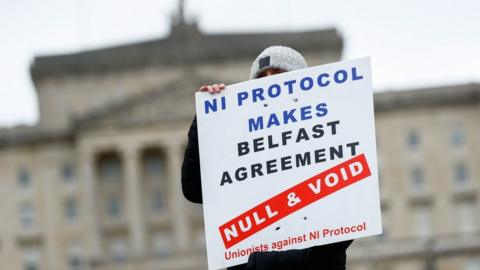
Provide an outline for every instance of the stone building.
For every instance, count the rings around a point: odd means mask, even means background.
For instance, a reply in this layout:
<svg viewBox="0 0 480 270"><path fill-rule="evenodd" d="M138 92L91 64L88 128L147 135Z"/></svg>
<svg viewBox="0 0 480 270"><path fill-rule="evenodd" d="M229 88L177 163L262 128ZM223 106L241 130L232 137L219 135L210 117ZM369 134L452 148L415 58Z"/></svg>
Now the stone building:
<svg viewBox="0 0 480 270"><path fill-rule="evenodd" d="M202 209L187 202L182 196L180 182L180 167L186 142L186 134L194 113L194 93L200 85L219 81L230 83L246 80L253 57L270 44L286 44L304 52L313 65L339 60L342 48L342 40L334 29L297 33L234 34L203 35L196 26L181 22L174 25L168 38L68 55L36 57L31 72L38 96L40 119L37 126L0 131L0 176L0 213L10 217L0 224L0 269L69 269L121 269L206 269Z"/></svg>
<svg viewBox="0 0 480 270"><path fill-rule="evenodd" d="M480 84L466 84L396 92L384 92L375 94L375 114L382 214L384 232L382 236L368 238L356 241L350 251L350 262L353 269L432 269L447 270L462 269L469 270L480 269L480 172L479 168L480 160Z"/></svg>
<svg viewBox="0 0 480 270"><path fill-rule="evenodd" d="M205 247L201 207L187 202L182 196L180 182L180 167L186 142L186 134L194 113L194 92L202 84L218 82L232 83L247 80L251 61L263 48L273 44L292 46L304 54L311 66L341 60L342 39L334 29L300 32L249 34L204 34L193 24L188 24L180 19L175 22L167 38L65 55L35 57L31 70L39 102L40 120L36 126L0 130L0 212L3 218L0 224L0 269L99 269L206 269ZM478 164L480 157L480 84L471 84L397 92L383 92L375 95L376 116L383 214L385 235L358 240L350 250L349 262L351 269L480 269L479 197L480 190Z"/></svg>

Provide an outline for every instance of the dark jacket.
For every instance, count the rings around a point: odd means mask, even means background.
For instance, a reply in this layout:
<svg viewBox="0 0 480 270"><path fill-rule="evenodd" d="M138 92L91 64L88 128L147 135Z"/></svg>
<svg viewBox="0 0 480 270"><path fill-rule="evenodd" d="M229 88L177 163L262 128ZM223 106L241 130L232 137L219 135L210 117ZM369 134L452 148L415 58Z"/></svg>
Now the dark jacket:
<svg viewBox="0 0 480 270"><path fill-rule="evenodd" d="M251 254L248 259L249 263L229 268L234 270L247 269L286 269L296 269L307 270L311 269L322 270L345 270L346 250L352 241L346 241L337 243L299 250L260 252ZM200 170L200 163L198 141L196 117L195 116L188 133L188 141L182 166L182 190L185 197L190 201L196 203L202 203L201 179Z"/></svg>

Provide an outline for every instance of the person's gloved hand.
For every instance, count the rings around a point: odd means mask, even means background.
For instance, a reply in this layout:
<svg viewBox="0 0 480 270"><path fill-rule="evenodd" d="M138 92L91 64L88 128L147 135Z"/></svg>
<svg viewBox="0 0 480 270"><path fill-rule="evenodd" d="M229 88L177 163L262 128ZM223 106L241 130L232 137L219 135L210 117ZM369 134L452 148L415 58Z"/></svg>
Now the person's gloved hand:
<svg viewBox="0 0 480 270"><path fill-rule="evenodd" d="M252 253L249 257L245 269L252 270L274 269L293 270L299 269L304 270L314 269L319 270L344 270L346 263L346 250L353 241L353 240L336 243L299 250L260 252Z"/></svg>

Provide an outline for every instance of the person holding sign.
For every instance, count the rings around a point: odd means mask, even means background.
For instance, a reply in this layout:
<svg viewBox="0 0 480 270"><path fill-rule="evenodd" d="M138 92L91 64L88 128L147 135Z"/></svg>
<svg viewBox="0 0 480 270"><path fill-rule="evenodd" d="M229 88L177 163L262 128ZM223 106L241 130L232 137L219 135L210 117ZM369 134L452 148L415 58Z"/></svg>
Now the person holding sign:
<svg viewBox="0 0 480 270"><path fill-rule="evenodd" d="M345 269L346 255L346 250L353 241L345 241L337 243L320 246L299 250L256 252L251 254L248 259L248 263L228 268L229 269L305 269L337 270ZM280 46L273 46L265 49L254 61L251 68L250 79L255 79L300 69L307 68L307 64L303 56L298 52L288 47ZM195 116L188 133L188 142L182 166L182 187L183 193L187 200L196 203L202 203L201 176L196 117ZM217 84L201 86L199 91L215 94L219 93L225 89L225 84L221 83Z"/></svg>

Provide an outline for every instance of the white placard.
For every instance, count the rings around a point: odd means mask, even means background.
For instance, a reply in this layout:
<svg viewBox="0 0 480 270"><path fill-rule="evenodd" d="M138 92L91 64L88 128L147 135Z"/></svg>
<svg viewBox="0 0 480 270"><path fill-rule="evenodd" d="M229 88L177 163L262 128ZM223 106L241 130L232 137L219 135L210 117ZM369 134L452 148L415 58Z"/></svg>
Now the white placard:
<svg viewBox="0 0 480 270"><path fill-rule="evenodd" d="M230 85L221 94L196 93L196 99L206 240L209 269L217 269L244 263L251 252L297 249L337 242L382 233L377 170L376 146L370 61L368 57L313 67Z"/></svg>

